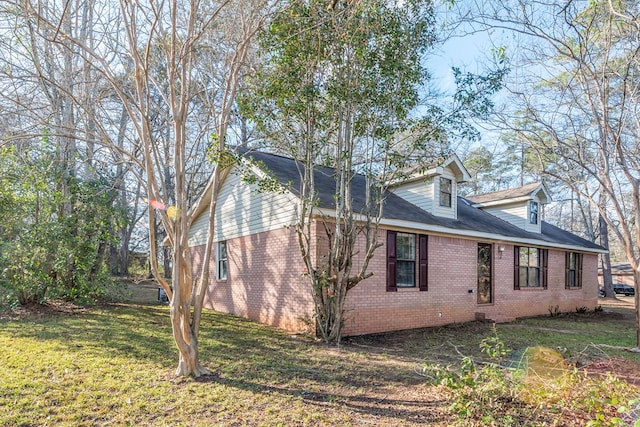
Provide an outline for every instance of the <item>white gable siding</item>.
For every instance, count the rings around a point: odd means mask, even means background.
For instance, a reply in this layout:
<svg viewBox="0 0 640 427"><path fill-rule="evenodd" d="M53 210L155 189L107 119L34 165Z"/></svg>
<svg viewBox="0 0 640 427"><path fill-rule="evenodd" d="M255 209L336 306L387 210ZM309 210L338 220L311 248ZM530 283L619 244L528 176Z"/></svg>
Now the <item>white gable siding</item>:
<svg viewBox="0 0 640 427"><path fill-rule="evenodd" d="M526 229L528 220L527 214L528 214L527 201L509 205L504 205L493 207L489 207L483 208L483 210L520 228Z"/></svg>
<svg viewBox="0 0 640 427"><path fill-rule="evenodd" d="M395 194L426 211L437 216L455 219L457 218L457 186L456 177L451 167L446 167L442 174L438 174L430 177L400 185L391 189ZM452 201L451 202L451 207L440 206L440 177L450 179L452 183L451 192Z"/></svg>
<svg viewBox="0 0 640 427"><path fill-rule="evenodd" d="M434 201L434 185L432 177L402 185L392 189L393 193L401 197L411 203L430 213L433 213Z"/></svg>
<svg viewBox="0 0 640 427"><path fill-rule="evenodd" d="M541 233L542 209L542 204L540 200L534 199L539 205L538 220L537 224L530 224L529 208L530 200L520 201L520 202L492 207L487 207L481 208L485 211L514 225L527 231L535 233Z"/></svg>
<svg viewBox="0 0 640 427"><path fill-rule="evenodd" d="M226 240L273 230L292 225L296 222L296 214L297 198L288 191L283 193L259 192L256 185L243 182L238 174L232 172L228 176L222 186L216 210L214 232L214 241ZM206 244L206 230L208 223L208 213L204 212L193 223L190 231L189 242L190 246Z"/></svg>

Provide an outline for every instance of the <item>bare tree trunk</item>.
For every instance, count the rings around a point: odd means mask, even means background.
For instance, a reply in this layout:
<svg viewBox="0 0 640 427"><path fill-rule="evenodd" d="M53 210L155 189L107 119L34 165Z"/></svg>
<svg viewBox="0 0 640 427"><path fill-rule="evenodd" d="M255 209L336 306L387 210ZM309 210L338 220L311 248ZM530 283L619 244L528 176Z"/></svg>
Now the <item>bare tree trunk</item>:
<svg viewBox="0 0 640 427"><path fill-rule="evenodd" d="M69 130L60 137L60 162L68 164L76 150L72 119L78 100L64 91L64 84L72 84L74 58L86 61L94 72L108 84L100 90L106 104L88 111L112 111L116 101L123 106L117 143L110 143L116 121L111 115L107 120L112 128L105 132L100 121L87 123L89 133L103 131L99 138L91 136L88 148L94 154L92 143L104 143L119 161L125 160L136 167L118 171L119 178L129 171L145 189L149 227L150 269L169 297L174 338L180 354L176 374L198 376L208 372L199 362L197 336L207 281L193 279L188 239L192 218L189 213L187 182L191 142L202 117L192 118L196 98L210 99L203 112L204 121L215 122L222 146L245 58L256 33L274 9L279 0L249 0L238 3L227 0L212 3L195 0L143 3L120 0L118 10L106 7L105 29L100 43L121 48L117 55L107 54L91 40L86 40L71 31L75 11L38 2L25 1L16 4L16 13L23 14L33 41L44 41L45 61L36 60L39 76L45 76L46 67L41 66L42 62L58 60L65 65L64 82L56 76L42 77L40 85L56 109L56 126ZM173 269L170 283L159 274L157 224L161 224L172 247ZM217 77L212 79L223 86L215 87L208 78L201 82L197 80L201 74L194 72L196 53L210 48L215 51ZM54 54L56 46L65 55L59 59ZM209 257L203 261L203 271L208 272ZM171 144L171 149L164 153L162 142ZM124 184L120 189L123 199L128 198ZM172 181L166 172L171 165L173 177ZM125 131L129 149L123 146ZM174 207L172 215L167 212L168 206ZM208 122L199 129L209 129Z"/></svg>
<svg viewBox="0 0 640 427"><path fill-rule="evenodd" d="M601 260L603 284L603 288L605 293L605 297L610 298L615 298L615 294L613 290L613 285L610 254L608 252L601 255ZM603 217L599 214L599 223L600 245L608 250L609 248L608 227L607 223Z"/></svg>
<svg viewBox="0 0 640 427"><path fill-rule="evenodd" d="M525 8L522 2L483 3L486 8L468 14L476 16L489 27L498 26L530 37L531 43L527 48L538 67L546 67L550 77L540 78L540 71L533 66L529 88L523 89L521 81L514 109L505 120L509 128L540 149L540 154L557 156L558 167L547 168L546 172L564 182L585 198L600 215L600 223L607 222L609 232L613 232L634 271L634 283L639 286L640 208L640 166L637 153L640 118L637 107L640 100L637 72L640 64L639 46L640 23L635 17L636 4L621 2L611 2L546 2L530 0ZM636 322L638 345L640 340L639 292L636 292ZM607 231L600 227L601 239L607 239ZM579 171L580 181L576 182L574 171ZM577 127L576 117L581 117Z"/></svg>

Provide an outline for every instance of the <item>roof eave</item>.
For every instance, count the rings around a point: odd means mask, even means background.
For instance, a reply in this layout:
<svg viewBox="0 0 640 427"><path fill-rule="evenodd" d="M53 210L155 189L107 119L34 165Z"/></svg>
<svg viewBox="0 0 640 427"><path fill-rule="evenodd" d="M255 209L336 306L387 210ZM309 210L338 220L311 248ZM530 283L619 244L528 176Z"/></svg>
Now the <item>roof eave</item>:
<svg viewBox="0 0 640 427"><path fill-rule="evenodd" d="M529 194L524 196L521 196L513 198L509 198L477 203L472 202L472 206L478 208L490 207L497 206L512 204L520 203L520 202L532 200L532 198Z"/></svg>
<svg viewBox="0 0 640 427"><path fill-rule="evenodd" d="M530 246L551 248L581 252L600 254L609 253L606 249L591 248L574 244L550 242L542 239L522 238L495 233L486 232L464 229L457 229L441 226L405 220L382 218L378 224L389 227L417 231L422 231L436 234L452 236L465 239L484 240ZM331 214L333 210L328 208L315 208L315 214L324 217ZM364 214L359 217L355 217L357 221L366 221Z"/></svg>
<svg viewBox="0 0 640 427"><path fill-rule="evenodd" d="M591 248L580 245L550 242L542 239L521 238L494 233L483 232L463 229L454 229L441 226L437 226L409 221L390 219L384 219L379 222L382 225L435 233L454 236L464 238L482 239L521 245L528 245L538 247L544 247L590 253L605 254L609 252L605 249Z"/></svg>

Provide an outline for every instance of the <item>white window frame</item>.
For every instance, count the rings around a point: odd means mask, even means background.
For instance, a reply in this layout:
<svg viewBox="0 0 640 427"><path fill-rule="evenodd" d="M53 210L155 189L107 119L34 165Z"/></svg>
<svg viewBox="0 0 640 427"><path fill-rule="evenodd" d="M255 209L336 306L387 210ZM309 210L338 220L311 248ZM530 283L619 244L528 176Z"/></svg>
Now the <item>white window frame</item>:
<svg viewBox="0 0 640 427"><path fill-rule="evenodd" d="M216 276L217 280L226 280L228 277L228 262L227 241L218 241L216 248ZM220 255L224 253L224 256Z"/></svg>
<svg viewBox="0 0 640 427"><path fill-rule="evenodd" d="M529 203L529 220L530 224L538 224L539 222L540 208L540 204L536 201L531 200ZM535 222L533 219L535 214ZM534 211L534 207L535 205L535 209Z"/></svg>
<svg viewBox="0 0 640 427"><path fill-rule="evenodd" d="M453 180L449 178L445 177L440 177L439 182L439 206L444 207L451 208L453 204L453 190L454 192L453 184ZM444 191L443 188L444 184L449 187L449 191Z"/></svg>
<svg viewBox="0 0 640 427"><path fill-rule="evenodd" d="M396 261L397 265L396 270L396 284L397 288L415 288L417 279L416 270L417 261L416 263L417 241L415 233L406 233L398 232L396 236L396 254L400 253L399 247L400 247L399 243L403 237L410 239L414 242L411 245L411 252L408 257L402 257L398 255ZM400 270L399 264L412 266L413 274L413 280L410 282L400 282L399 278Z"/></svg>

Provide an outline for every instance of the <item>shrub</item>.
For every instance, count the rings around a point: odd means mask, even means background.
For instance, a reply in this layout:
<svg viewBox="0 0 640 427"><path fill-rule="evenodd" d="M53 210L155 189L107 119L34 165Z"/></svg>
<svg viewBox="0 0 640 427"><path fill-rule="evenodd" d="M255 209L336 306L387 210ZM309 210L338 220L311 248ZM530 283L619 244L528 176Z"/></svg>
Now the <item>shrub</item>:
<svg viewBox="0 0 640 427"><path fill-rule="evenodd" d="M508 426L520 425L524 422L546 424L554 420L544 419L542 414L557 413L589 414L586 419L575 419L576 425L585 425L594 427L634 425L640 427L640 421L634 421L640 411L638 402L627 397L629 385L610 374L603 378L590 377L576 369L568 367L558 352L540 347L528 348L519 364L514 368L503 367L503 360L507 353L506 347L494 328L492 336L481 340L481 351L489 357L489 362L479 362L468 356L464 357L459 365L442 366L435 364L426 364L421 371L436 384L444 386L449 393L451 403L450 408L464 423L471 424ZM532 360L541 354L542 359L552 364L556 369L548 369ZM556 354L562 361L549 357Z"/></svg>
<svg viewBox="0 0 640 427"><path fill-rule="evenodd" d="M517 395L517 389L516 384L518 380L516 372L503 369L500 364L507 353L504 343L500 340L494 326L492 336L482 340L480 346L482 351L490 358L490 362L477 362L471 357L467 356L463 358L460 366L425 365L422 372L436 383L446 387L450 393L451 402L450 409L459 417L464 420L475 420L487 425L491 424L504 426L517 425L518 414L513 412Z"/></svg>
<svg viewBox="0 0 640 427"><path fill-rule="evenodd" d="M17 155L13 149L5 148L0 151L0 214L3 219L0 229L0 284L4 297L0 297L8 306L16 301L21 304L44 301L49 298L61 298L83 303L90 302L103 295L109 276L104 264L107 245L113 240L112 231L116 211L113 207L114 195L108 182L100 180L89 182L63 176L56 164L43 153L27 152ZM60 191L62 179L68 191Z"/></svg>

